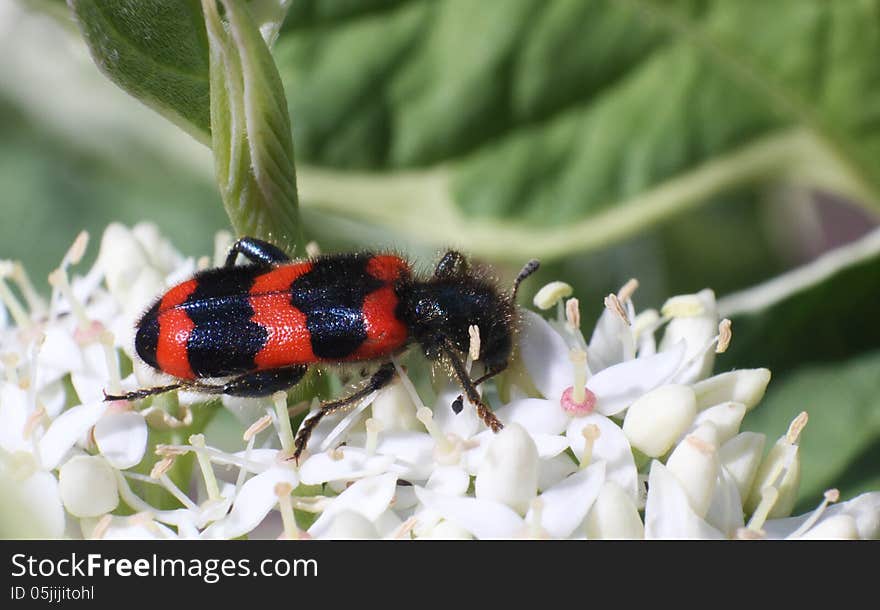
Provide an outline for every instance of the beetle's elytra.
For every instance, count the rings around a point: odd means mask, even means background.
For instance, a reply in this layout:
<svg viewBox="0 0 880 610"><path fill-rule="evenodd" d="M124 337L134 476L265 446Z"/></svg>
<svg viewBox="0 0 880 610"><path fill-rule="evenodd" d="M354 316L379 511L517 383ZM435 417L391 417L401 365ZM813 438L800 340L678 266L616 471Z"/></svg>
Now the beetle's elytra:
<svg viewBox="0 0 880 610"><path fill-rule="evenodd" d="M310 260L292 261L277 247L253 238L242 238L232 246L224 267L202 271L167 291L138 321L135 343L136 352L145 363L179 380L172 385L145 389L118 396L107 396L108 400L135 399L178 388L239 396L264 396L297 385L311 365L364 361L382 364L361 389L344 398L327 403L303 425L297 437L294 458L300 457L312 429L324 415L347 407L390 382L395 374L389 358L417 343L428 359L445 361L485 423L495 431L502 427L477 393L476 386L505 369L511 353L515 294L520 282L537 269L538 261L531 261L520 272L511 291L502 293L494 284L471 271L464 256L454 251L446 252L429 278L416 278L408 261L394 254L331 254ZM471 343L469 328L478 327L480 340L479 360L486 367L484 376L471 381L462 360ZM202 382L203 378L230 377L220 385ZM235 266L239 253L249 259L249 264Z"/></svg>

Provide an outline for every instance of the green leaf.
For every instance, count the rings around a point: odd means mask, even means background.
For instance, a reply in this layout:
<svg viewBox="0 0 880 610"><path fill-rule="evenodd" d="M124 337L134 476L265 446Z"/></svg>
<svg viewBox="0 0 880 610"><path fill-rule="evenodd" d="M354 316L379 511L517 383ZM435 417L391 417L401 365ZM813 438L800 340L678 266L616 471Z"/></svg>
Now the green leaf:
<svg viewBox="0 0 880 610"><path fill-rule="evenodd" d="M210 142L210 118L208 64L208 45L199 0L183 0L172 2L162 2L154 0L116 0L109 2L94 0L68 0L95 61L109 78L136 98L149 105L204 143Z"/></svg>
<svg viewBox="0 0 880 610"><path fill-rule="evenodd" d="M876 348L880 343L880 326L877 322L877 304L880 300L880 232L876 231L859 240L831 252L808 264L748 290L726 296L719 301L719 315L731 318L733 323L733 342L718 363L725 367L766 366L779 375L805 363L833 362Z"/></svg>
<svg viewBox="0 0 880 610"><path fill-rule="evenodd" d="M436 244L458 244L477 254L499 258L554 257L605 246L688 209L737 191L749 198L768 184L784 182L808 188L820 186L875 206L880 200L880 171L874 161L880 152L880 65L872 59L880 53L880 33L875 25L880 3L802 0L771 2L639 2L564 0L439 0L435 2L304 4L292 12L274 49L295 116L302 199L308 206L412 234Z"/></svg>
<svg viewBox="0 0 880 610"><path fill-rule="evenodd" d="M877 462L863 459L871 454L876 456L880 431L880 352L874 351L845 362L805 367L779 383L774 380L761 404L746 418L742 429L758 430L767 434L770 441L785 434L791 420L802 411L808 411L809 421L800 438L801 472L800 510L806 509L820 501L824 490L832 487L839 488L844 499L870 488L865 484L877 479L880 472Z"/></svg>
<svg viewBox="0 0 880 610"><path fill-rule="evenodd" d="M223 201L234 228L239 235L252 235L272 241L292 253L304 248L298 215L296 181L290 124L284 92L270 52L247 8L235 1L223 0L228 30L220 18L215 0L203 0L210 50L212 143L217 177Z"/></svg>

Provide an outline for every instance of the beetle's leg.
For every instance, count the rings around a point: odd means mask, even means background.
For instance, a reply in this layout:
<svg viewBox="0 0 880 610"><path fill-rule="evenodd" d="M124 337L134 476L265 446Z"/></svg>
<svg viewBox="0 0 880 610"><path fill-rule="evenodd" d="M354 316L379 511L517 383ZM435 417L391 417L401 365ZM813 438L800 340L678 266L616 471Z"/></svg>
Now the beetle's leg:
<svg viewBox="0 0 880 610"><path fill-rule="evenodd" d="M287 262L290 260L286 253L277 247L267 242L254 238L248 237L244 237L237 240L230 248L225 263L225 267L233 267L239 253L255 264L265 266Z"/></svg>
<svg viewBox="0 0 880 610"><path fill-rule="evenodd" d="M209 394L224 394L241 397L254 397L267 396L279 391L285 390L297 384L307 372L307 366L303 365L253 372L238 376L223 384L217 385L198 382L184 381L169 385L139 390L120 395L105 395L105 401L126 400L135 400L178 389Z"/></svg>
<svg viewBox="0 0 880 610"><path fill-rule="evenodd" d="M240 397L257 397L268 396L276 392L287 390L298 383L309 369L306 365L301 365L265 370L246 374L235 378L220 386L220 393Z"/></svg>
<svg viewBox="0 0 880 610"><path fill-rule="evenodd" d="M109 395L104 390L104 401L131 400L136 400L170 391L184 387L179 383L169 385L142 389L119 395Z"/></svg>
<svg viewBox="0 0 880 610"><path fill-rule="evenodd" d="M488 380L504 371L508 367L508 363L506 361L505 363L497 367L486 372L480 377L472 382L475 387L477 387ZM452 404L458 404L458 408L453 407L457 414L460 410L463 396L459 395Z"/></svg>
<svg viewBox="0 0 880 610"><path fill-rule="evenodd" d="M532 259L526 263L515 278L511 293L510 300L514 301L516 297L520 284L531 275L538 270L540 263L537 259Z"/></svg>
<svg viewBox="0 0 880 610"><path fill-rule="evenodd" d="M452 367L453 371L469 401L475 405L478 415L483 422L494 432L500 431L503 427L503 425L489 408L479 395L475 383L470 379L463 363L454 350L444 345L443 350Z"/></svg>
<svg viewBox="0 0 880 610"><path fill-rule="evenodd" d="M468 262L464 255L457 251L449 250L444 255L438 263L433 274L435 278L451 278L458 277L466 273L468 269Z"/></svg>
<svg viewBox="0 0 880 610"><path fill-rule="evenodd" d="M314 429L324 416L351 408L356 403L370 394L388 385L394 379L395 371L393 363L385 363L376 371L362 388L343 398L322 404L316 413L304 421L295 439L293 459L297 462L305 448Z"/></svg>

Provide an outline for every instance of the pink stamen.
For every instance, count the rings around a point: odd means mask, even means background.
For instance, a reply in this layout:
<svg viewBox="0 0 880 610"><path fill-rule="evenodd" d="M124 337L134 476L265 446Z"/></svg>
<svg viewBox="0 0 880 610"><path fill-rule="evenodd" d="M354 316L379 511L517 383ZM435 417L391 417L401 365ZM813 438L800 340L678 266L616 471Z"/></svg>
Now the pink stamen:
<svg viewBox="0 0 880 610"><path fill-rule="evenodd" d="M584 388L584 396L583 400L579 402L575 401L573 394L573 387L569 387L563 393L560 402L563 409L568 413L575 416L582 416L587 415L593 412L597 400L595 394L587 388Z"/></svg>

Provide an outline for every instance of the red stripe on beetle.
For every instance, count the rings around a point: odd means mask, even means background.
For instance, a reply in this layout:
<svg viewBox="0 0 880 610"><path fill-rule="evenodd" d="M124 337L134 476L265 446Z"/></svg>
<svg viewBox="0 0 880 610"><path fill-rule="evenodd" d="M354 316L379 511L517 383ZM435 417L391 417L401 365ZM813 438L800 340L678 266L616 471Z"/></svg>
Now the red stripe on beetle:
<svg viewBox="0 0 880 610"><path fill-rule="evenodd" d="M178 307L184 302L196 288L199 283L195 280L190 280L176 286L167 292L160 304L158 316L159 327L158 340L156 350L156 360L161 370L173 376L188 379L194 379L195 375L190 364L187 351L187 344L190 335L195 326L185 310Z"/></svg>
<svg viewBox="0 0 880 610"><path fill-rule="evenodd" d="M347 360L355 360L370 359L386 355L403 346L406 342L408 334L405 324L397 318L396 313L398 298L392 286L386 286L370 293L364 300L363 311L364 321L367 333L367 338Z"/></svg>
<svg viewBox="0 0 880 610"><path fill-rule="evenodd" d="M264 345L254 358L255 365L260 369L267 369L300 364L309 364L317 360L312 348L311 337L306 324L306 315L290 304L290 295L286 292L274 292L266 294L261 294L250 297L249 301L254 313L251 321L263 327L268 334Z"/></svg>
<svg viewBox="0 0 880 610"><path fill-rule="evenodd" d="M409 274L409 267L406 261L394 255L377 255L370 258L366 266L367 272L375 278L385 282L392 283L399 279L401 276Z"/></svg>
<svg viewBox="0 0 880 610"><path fill-rule="evenodd" d="M277 292L283 292L289 290L292 283L301 276L312 270L313 266L312 262L303 262L280 266L256 277L249 291L251 295L263 294Z"/></svg>

